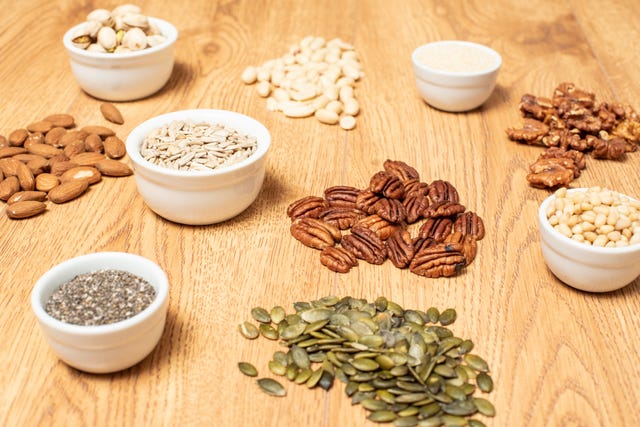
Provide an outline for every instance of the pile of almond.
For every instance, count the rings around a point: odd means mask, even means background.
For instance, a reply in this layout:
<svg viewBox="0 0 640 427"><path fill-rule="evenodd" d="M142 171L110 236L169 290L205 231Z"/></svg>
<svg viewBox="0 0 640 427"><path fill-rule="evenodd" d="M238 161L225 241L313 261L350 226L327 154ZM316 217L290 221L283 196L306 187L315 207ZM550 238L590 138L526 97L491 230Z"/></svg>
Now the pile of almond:
<svg viewBox="0 0 640 427"><path fill-rule="evenodd" d="M101 181L103 176L116 177L129 176L134 172L128 165L118 160L124 157L126 153L125 144L111 128L99 125L93 125L77 128L74 117L68 114L53 114L30 124L24 128L13 130L7 137L0 135L0 200L7 202L6 213L9 218L18 219L32 217L46 211L46 200L56 204L66 203L79 197L92 185Z"/></svg>

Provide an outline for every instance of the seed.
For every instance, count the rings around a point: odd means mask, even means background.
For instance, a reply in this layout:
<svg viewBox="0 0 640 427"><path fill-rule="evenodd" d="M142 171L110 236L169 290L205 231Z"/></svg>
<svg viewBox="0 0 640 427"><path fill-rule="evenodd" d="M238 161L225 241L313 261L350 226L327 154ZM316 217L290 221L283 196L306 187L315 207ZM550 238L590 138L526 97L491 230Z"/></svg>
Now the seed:
<svg viewBox="0 0 640 427"><path fill-rule="evenodd" d="M286 391L284 387L280 383L273 379L269 378L262 378L257 380L259 387L266 393L272 396L281 397L286 396Z"/></svg>
<svg viewBox="0 0 640 427"><path fill-rule="evenodd" d="M478 410L475 404L470 400L457 400L448 404L442 405L442 410L447 414L461 416L467 416L475 414Z"/></svg>
<svg viewBox="0 0 640 427"><path fill-rule="evenodd" d="M446 384L444 390L445 394L456 400L463 400L467 397L463 390L459 387L454 385L448 384Z"/></svg>
<svg viewBox="0 0 640 427"><path fill-rule="evenodd" d="M477 408L480 413L486 416L492 417L495 416L495 408L491 402L486 399L482 398L473 398L473 402L474 404Z"/></svg>
<svg viewBox="0 0 640 427"><path fill-rule="evenodd" d="M268 366L269 370L274 374L280 376L284 376L286 373L287 367L283 364L280 362L275 360L271 360L270 362L269 360Z"/></svg>
<svg viewBox="0 0 640 427"><path fill-rule="evenodd" d="M379 411L372 412L366 417L371 421L381 423L394 421L392 420L396 419L396 417L395 412L386 410L383 410Z"/></svg>
<svg viewBox="0 0 640 427"><path fill-rule="evenodd" d="M455 309L451 308L445 310L440 314L439 319L438 319L441 324L441 325L446 326L453 323L456 319L457 315Z"/></svg>
<svg viewBox="0 0 640 427"><path fill-rule="evenodd" d="M357 369L361 371L373 371L379 368L379 364L373 360L367 358L363 358L361 359L356 359L351 362L352 366Z"/></svg>
<svg viewBox="0 0 640 427"><path fill-rule="evenodd" d="M377 411L386 410L388 405L384 401L373 399L366 399L361 402L362 406L366 409L370 411Z"/></svg>
<svg viewBox="0 0 640 427"><path fill-rule="evenodd" d="M418 425L418 418L415 416L401 416L393 421L394 426L399 427L413 427Z"/></svg>
<svg viewBox="0 0 640 427"><path fill-rule="evenodd" d="M270 324L263 323L259 325L259 329L260 333L261 334L266 338L272 340L276 340L280 337L278 333Z"/></svg>
<svg viewBox="0 0 640 427"><path fill-rule="evenodd" d="M239 370L245 375L252 377L256 377L258 374L258 372L254 365L250 363L246 362L239 362L238 365Z"/></svg>
<svg viewBox="0 0 640 427"><path fill-rule="evenodd" d="M464 360L469 366L477 371L484 372L488 372L489 368L487 362L479 356L474 354L469 353L469 354L464 355Z"/></svg>
<svg viewBox="0 0 640 427"><path fill-rule="evenodd" d="M432 417L421 420L418 425L421 427L439 427L443 425L443 423L440 417L438 416L434 416L436 417Z"/></svg>
<svg viewBox="0 0 640 427"><path fill-rule="evenodd" d="M480 389L484 392L491 392L493 389L493 381L491 377L486 373L484 372L480 372L476 378L476 383Z"/></svg>
<svg viewBox="0 0 640 427"><path fill-rule="evenodd" d="M306 382L308 380L312 373L311 369L301 369L297 374L294 380L295 384L302 384Z"/></svg>
<svg viewBox="0 0 640 427"><path fill-rule="evenodd" d="M246 321L242 323L238 327L240 332L245 338L250 339L254 339L258 337L259 335L259 331L257 327L251 323Z"/></svg>
<svg viewBox="0 0 640 427"><path fill-rule="evenodd" d="M441 408L439 404L435 402L432 402L421 407L419 412L422 419L423 418L429 418L437 414L441 411Z"/></svg>
<svg viewBox="0 0 640 427"><path fill-rule="evenodd" d="M299 337L303 334L305 330L307 325L303 323L299 323L291 325L284 328L280 334L281 338L287 340L291 340Z"/></svg>
<svg viewBox="0 0 640 427"><path fill-rule="evenodd" d="M265 309L261 307L256 307L252 309L251 310L251 316L257 321L261 323L271 323L271 318L269 312Z"/></svg>
<svg viewBox="0 0 640 427"><path fill-rule="evenodd" d="M279 324L285 318L286 314L285 309L281 306L275 306L271 309L270 313L270 317L272 322L276 324Z"/></svg>
<svg viewBox="0 0 640 427"><path fill-rule="evenodd" d="M318 369L314 371L313 371L306 383L306 384L308 388L312 388L316 386L322 377L323 371L322 369Z"/></svg>
<svg viewBox="0 0 640 427"><path fill-rule="evenodd" d="M486 425L482 422L478 420L473 419L469 419L468 422L468 426L471 427L486 427Z"/></svg>
<svg viewBox="0 0 640 427"><path fill-rule="evenodd" d="M461 427L466 426L467 422L466 418L460 416L445 414L440 417L441 421L444 426L451 427Z"/></svg>
<svg viewBox="0 0 640 427"><path fill-rule="evenodd" d="M295 345L289 350L293 360L293 363L297 366L302 369L309 369L311 365L309 358L309 356L306 351L302 348L296 345Z"/></svg>

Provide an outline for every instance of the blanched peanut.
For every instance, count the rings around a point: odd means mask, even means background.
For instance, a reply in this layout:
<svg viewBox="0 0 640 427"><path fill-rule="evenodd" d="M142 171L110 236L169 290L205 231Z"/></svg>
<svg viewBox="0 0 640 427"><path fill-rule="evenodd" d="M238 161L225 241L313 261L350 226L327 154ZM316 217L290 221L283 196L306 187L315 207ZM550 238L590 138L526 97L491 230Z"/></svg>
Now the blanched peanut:
<svg viewBox="0 0 640 427"><path fill-rule="evenodd" d="M579 191L568 192L564 187L556 191L554 200L550 202L546 210L546 215L550 225L561 234L576 241L600 247L620 247L640 243L640 202L629 198L619 193L598 187L592 187L583 192Z"/></svg>
<svg viewBox="0 0 640 427"><path fill-rule="evenodd" d="M240 79L246 84L257 84L256 91L261 97L266 98L267 109L271 111L280 111L290 117L305 117L313 115L322 123L339 124L345 131L355 128L355 117L359 114L360 106L355 97L354 88L363 75L362 68L353 46L338 38L327 40L321 37L307 36L289 48L286 54L279 58L271 59L258 66L249 66L244 69ZM291 102L305 103L304 105L292 104Z"/></svg>

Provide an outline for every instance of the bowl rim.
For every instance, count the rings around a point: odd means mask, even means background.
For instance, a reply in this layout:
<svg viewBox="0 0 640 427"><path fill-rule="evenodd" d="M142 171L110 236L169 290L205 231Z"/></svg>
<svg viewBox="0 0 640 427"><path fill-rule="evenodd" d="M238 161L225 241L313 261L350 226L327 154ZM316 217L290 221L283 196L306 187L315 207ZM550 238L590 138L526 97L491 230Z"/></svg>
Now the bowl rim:
<svg viewBox="0 0 640 427"><path fill-rule="evenodd" d="M267 154L271 144L271 136L269 131L260 121L241 113L229 110L197 108L173 111L149 118L132 129L126 139L125 144L128 156L134 164L148 170L162 175L174 177L216 177L234 173L257 162ZM245 121L259 129L259 134L254 135L257 139L257 150L245 159L233 164L210 170L178 170L156 165L144 159L140 153L139 147L144 137L152 130L176 120L187 120L194 115L210 115L212 119L197 119L193 121L213 123L218 122L224 124L225 117L232 117L236 120ZM238 130L233 126L229 127Z"/></svg>
<svg viewBox="0 0 640 427"><path fill-rule="evenodd" d="M640 243L635 243L631 245L619 247L605 247L589 245L575 241L554 230L548 220L546 213L546 208L556 197L555 191L542 201L538 209L538 217L540 228L544 230L549 236L554 236L560 242L567 245L572 250L578 250L597 255L611 256L612 255L621 255L640 251ZM586 192L590 187L578 187L576 188L568 188L566 192ZM621 195L630 199L638 201L637 199L615 190L610 190L616 192ZM555 246L550 242L546 243Z"/></svg>
<svg viewBox="0 0 640 427"><path fill-rule="evenodd" d="M137 325L143 324L153 318L154 314L164 306L168 298L169 285L167 275L159 265L147 258L133 253L112 251L104 251L86 254L67 259L55 265L46 271L36 282L31 292L31 306L38 320L48 327L63 333L79 336L102 336L127 330ZM93 260L104 258L122 259L127 258L139 264L144 264L160 279L158 283L151 284L156 290L156 295L153 301L145 309L131 317L118 322L102 325L80 325L63 322L47 313L41 301L42 294L52 287L57 288L64 283L59 283L54 286L51 282L56 274L69 270L76 270L78 266L90 266ZM97 271L87 268L85 272ZM108 267L115 269L119 267ZM84 274L80 272L76 274Z"/></svg>
<svg viewBox="0 0 640 427"><path fill-rule="evenodd" d="M420 45L413 50L411 57L413 65L422 71L427 72L440 77L475 77L489 75L498 71L501 67L503 63L502 57L499 52L486 45L470 41L462 40L439 40ZM431 67L420 62L417 58L419 52L431 46L436 45L456 45L469 46L487 53L494 58L495 62L493 66L479 71L466 72L454 71L448 71Z"/></svg>
<svg viewBox="0 0 640 427"><path fill-rule="evenodd" d="M65 47L69 52L89 58L104 59L131 58L135 58L152 54L165 49L175 43L178 37L178 29L172 24L164 19L148 16L148 20L158 25L166 39L165 41L155 46L136 51L128 52L115 53L89 51L77 47L72 44L71 40L75 30L84 24L83 22L73 26L64 33L62 40Z"/></svg>

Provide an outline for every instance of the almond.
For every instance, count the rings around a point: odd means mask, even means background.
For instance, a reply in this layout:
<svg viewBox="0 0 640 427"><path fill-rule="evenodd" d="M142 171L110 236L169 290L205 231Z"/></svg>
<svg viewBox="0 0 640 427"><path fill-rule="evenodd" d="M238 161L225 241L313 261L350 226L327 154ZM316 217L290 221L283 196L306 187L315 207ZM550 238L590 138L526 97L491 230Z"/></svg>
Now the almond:
<svg viewBox="0 0 640 427"><path fill-rule="evenodd" d="M50 158L58 154L62 153L62 150L47 144L41 143L34 143L27 147L29 153L39 155L46 158Z"/></svg>
<svg viewBox="0 0 640 427"><path fill-rule="evenodd" d="M123 157L126 153L126 147L124 142L116 136L109 136L104 141L104 152L107 157L114 159L119 159Z"/></svg>
<svg viewBox="0 0 640 427"><path fill-rule="evenodd" d="M61 175L60 179L62 183L64 183L72 180L76 180L83 179L88 181L90 185L97 183L101 180L101 174L95 167L87 166L78 166L68 170Z"/></svg>
<svg viewBox="0 0 640 427"><path fill-rule="evenodd" d="M64 152L69 158L81 153L85 152L86 150L85 142L81 140L76 140L64 146Z"/></svg>
<svg viewBox="0 0 640 427"><path fill-rule="evenodd" d="M53 126L67 128L71 128L75 125L75 121L73 116L69 114L53 114L48 116L43 119L53 124Z"/></svg>
<svg viewBox="0 0 640 427"><path fill-rule="evenodd" d="M0 160L0 169L2 170L5 177L13 176L17 175L17 170L18 166L21 162L12 158L5 158Z"/></svg>
<svg viewBox="0 0 640 427"><path fill-rule="evenodd" d="M124 122L123 116L116 106L110 103L104 103L100 105L100 110L104 118L109 121L116 124L123 124Z"/></svg>
<svg viewBox="0 0 640 427"><path fill-rule="evenodd" d="M34 176L38 175L42 173L49 168L49 161L41 156L37 156L26 163L27 167L30 169Z"/></svg>
<svg viewBox="0 0 640 427"><path fill-rule="evenodd" d="M8 141L10 146L22 146L29 135L29 132L25 129L16 129L10 133L8 137Z"/></svg>
<svg viewBox="0 0 640 427"><path fill-rule="evenodd" d="M50 173L57 176L61 176L62 175L69 170L79 166L79 164L69 160L65 161L58 161L52 164L50 168Z"/></svg>
<svg viewBox="0 0 640 427"><path fill-rule="evenodd" d="M22 201L36 201L45 202L47 195L47 193L42 191L20 191L15 193L7 200L7 204L13 204Z"/></svg>
<svg viewBox="0 0 640 427"><path fill-rule="evenodd" d="M103 154L95 152L85 152L74 156L69 159L78 165L87 166L94 166L98 162L106 158Z"/></svg>
<svg viewBox="0 0 640 427"><path fill-rule="evenodd" d="M85 146L85 150L88 151L102 153L104 148L103 143L101 137L96 134L92 133L85 138L84 142Z"/></svg>
<svg viewBox="0 0 640 427"><path fill-rule="evenodd" d="M102 174L106 176L117 177L128 176L133 174L133 170L126 164L116 160L105 158L94 165Z"/></svg>
<svg viewBox="0 0 640 427"><path fill-rule="evenodd" d="M3 158L11 157L18 154L23 154L27 152L28 151L24 148L19 146L11 146L7 147L4 147L0 148L0 159Z"/></svg>
<svg viewBox="0 0 640 427"><path fill-rule="evenodd" d="M89 133L94 133L98 135L103 138L109 136L115 135L115 131L111 129L104 126L96 125L89 125L91 126L86 126L80 129Z"/></svg>
<svg viewBox="0 0 640 427"><path fill-rule="evenodd" d="M2 135L0 135L0 147L5 147L9 146L9 143L6 137Z"/></svg>
<svg viewBox="0 0 640 427"><path fill-rule="evenodd" d="M51 130L53 128L53 124L50 122L45 120L41 120L30 124L27 126L27 130L31 132L40 132L44 134Z"/></svg>
<svg viewBox="0 0 640 427"><path fill-rule="evenodd" d="M37 144L44 144L44 136L45 135L40 132L34 132L36 133L31 133L24 142L23 146L28 149L30 145Z"/></svg>
<svg viewBox="0 0 640 427"><path fill-rule="evenodd" d="M65 203L78 197L86 191L89 185L88 180L73 180L68 182L60 184L49 191L48 196L49 200L57 204Z"/></svg>
<svg viewBox="0 0 640 427"><path fill-rule="evenodd" d="M6 201L14 194L20 190L20 184L18 178L15 176L9 176L3 180L0 184L0 200Z"/></svg>
<svg viewBox="0 0 640 427"><path fill-rule="evenodd" d="M64 127L54 127L46 133L44 141L47 144L57 147L61 147L60 141L62 137L68 132Z"/></svg>
<svg viewBox="0 0 640 427"><path fill-rule="evenodd" d="M27 163L32 160L37 159L42 159L47 160L40 156L26 152L25 153L17 154L11 157L14 159L22 162L26 164Z"/></svg>
<svg viewBox="0 0 640 427"><path fill-rule="evenodd" d="M42 173L36 176L35 181L36 190L45 192L49 192L52 189L60 184L59 178L55 175L48 173Z"/></svg>
<svg viewBox="0 0 640 427"><path fill-rule="evenodd" d="M21 219L35 216L45 211L46 210L46 206L43 202L39 201L31 200L27 200L23 201L20 201L7 206L6 213L9 218L16 219Z"/></svg>
<svg viewBox="0 0 640 427"><path fill-rule="evenodd" d="M71 130L73 131L68 131L65 135L60 138L59 143L61 146L65 147L71 143L78 141L83 141L88 135L87 131L77 130Z"/></svg>
<svg viewBox="0 0 640 427"><path fill-rule="evenodd" d="M29 168L24 163L20 162L19 163L16 170L16 175L19 181L21 189L24 191L31 191L35 189L35 179L33 174Z"/></svg>

